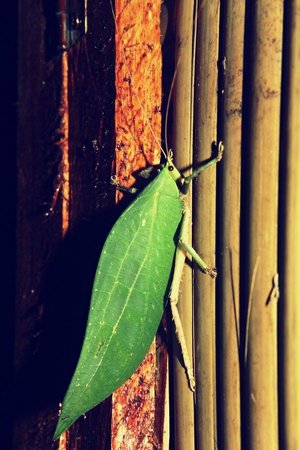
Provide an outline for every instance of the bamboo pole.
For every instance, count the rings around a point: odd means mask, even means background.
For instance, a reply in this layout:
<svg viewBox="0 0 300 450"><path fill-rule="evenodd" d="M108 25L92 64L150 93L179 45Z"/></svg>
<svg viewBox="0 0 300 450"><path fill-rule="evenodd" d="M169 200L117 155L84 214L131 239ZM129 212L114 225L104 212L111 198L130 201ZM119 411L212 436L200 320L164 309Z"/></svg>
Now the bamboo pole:
<svg viewBox="0 0 300 450"><path fill-rule="evenodd" d="M216 371L215 348L215 281L202 273L199 269L195 267L194 276L195 331L196 409L195 413L196 421L196 449L215 450L217 441L216 428ZM196 71L195 110L195 150L194 163L196 164L211 157L212 143L217 141L217 88L218 74L217 63L218 59L219 19L220 2L215 0L210 2L200 2L198 13ZM194 184L193 199L193 244L195 249L207 263L209 267L215 266L215 242L216 226L215 219L216 209L215 205L216 197L216 168L212 167L197 179Z"/></svg>
<svg viewBox="0 0 300 450"><path fill-rule="evenodd" d="M253 450L269 449L276 450L278 446L277 354L277 299L278 295L277 276L277 219L278 185L279 130L280 108L281 62L282 46L282 1L272 2L265 0L256 1L251 15L253 19L253 31L251 38L253 53L252 65L251 106L249 145L249 165L247 174L249 178L249 225L248 272L248 291L249 299L245 354L248 384L247 398L249 411L248 435L249 447Z"/></svg>
<svg viewBox="0 0 300 450"><path fill-rule="evenodd" d="M175 152L176 166L180 169L190 165L192 161L193 91L193 38L194 18L193 14L194 6L194 0L179 0L176 6L177 10L176 37L179 44L176 49L178 66L174 89L173 139L172 143ZM176 354L173 362L174 370L173 374L174 386L173 412L175 431L174 429L175 441L174 448L178 450L194 450L194 412L193 395L188 386L186 374ZM186 265L181 284L181 291L178 304L178 308L183 327L189 353L192 356L192 275L191 268ZM186 202L190 204L191 200L190 195Z"/></svg>
<svg viewBox="0 0 300 450"><path fill-rule="evenodd" d="M220 235L221 259L218 267L220 274L218 281L220 288L221 298L219 302L221 320L219 325L221 329L220 362L221 369L220 373L221 395L219 399L221 412L220 417L220 437L224 450L239 450L241 445L240 394L240 371L239 362L240 340L239 320L240 316L239 305L240 289L240 200L241 149L242 127L242 97L245 3L237 0L229 0L226 4L226 10L223 11L224 15L221 19L224 28L223 32L222 63L224 74L224 101L222 139L224 139L225 150L220 169L222 176L221 194L222 198L222 208L220 224Z"/></svg>
<svg viewBox="0 0 300 450"><path fill-rule="evenodd" d="M284 245L282 270L282 295L281 310L283 314L283 403L283 449L288 450L294 450L300 447L300 352L300 306L299 302L300 282L300 241L299 237L300 223L300 178L299 174L300 162L299 144L300 140L300 0L290 1L287 10L287 28L286 33L288 37L285 48L287 55L284 66L284 78L287 83L284 91L286 100L284 112L283 140L284 144L282 149L285 161L285 188L283 197L284 223L284 234L283 239Z"/></svg>

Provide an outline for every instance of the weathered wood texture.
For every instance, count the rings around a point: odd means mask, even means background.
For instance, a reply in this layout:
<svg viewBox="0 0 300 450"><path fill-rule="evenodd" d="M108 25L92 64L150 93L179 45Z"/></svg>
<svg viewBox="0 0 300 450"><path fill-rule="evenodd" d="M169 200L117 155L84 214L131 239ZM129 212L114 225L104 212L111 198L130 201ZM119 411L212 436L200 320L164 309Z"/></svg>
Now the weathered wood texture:
<svg viewBox="0 0 300 450"><path fill-rule="evenodd" d="M19 56L19 118L18 143L17 287L16 314L14 412L15 416L14 449L57 448L58 444L51 441L58 413L58 404L62 399L78 358L83 336L93 278L101 246L113 217L109 207L114 204L114 191L109 185L113 155L114 71L113 19L110 4L89 2L87 11L89 27L88 32L64 52L65 43L61 33L55 4L25 1L20 3ZM109 409L102 406L77 422L67 437L67 448L105 448L105 434L108 430Z"/></svg>
<svg viewBox="0 0 300 450"><path fill-rule="evenodd" d="M189 393L176 344L171 382L176 390L170 401L171 448L240 450L278 448L294 450L299 442L299 321L298 295L299 287L299 120L299 0L244 2L229 0L221 3L220 24L218 2L198 2L198 57L196 85L197 126L193 128L193 60L195 53L182 30L186 27L190 30L197 24L191 17L195 4L178 1L176 11L184 22L179 27L174 47L188 56L181 70L179 61L173 120L176 160L180 170L192 162L192 150L196 148L194 165L209 156L213 139L224 139L225 155L217 170L217 188L214 168L203 174L194 192L194 241L200 254L212 266L216 254L219 275L215 297L214 283L195 269L194 288L190 264L182 288L181 306L190 347L192 339L191 292L195 290L195 356L198 386L195 398ZM14 343L2 351L5 370L1 372L1 382L7 389L2 395L4 443L9 445L13 403L13 449L109 449L111 437L109 401L77 421L59 442L52 443L58 408L76 364L82 341L94 274L101 247L116 211L114 190L109 183L116 144L117 154L117 173L122 184L132 184L132 171L144 165L158 162L160 125L158 92L152 92L154 103L145 103L153 84L159 82L151 57L156 50L147 38L132 34L129 41L119 41L118 77L121 103L117 115L129 123L128 133L119 134L114 143L114 22L110 2L88 1L88 30L63 53L61 46L68 45L51 2L24 0L19 7L19 52L17 236L17 265ZM4 304L5 317L1 335L12 334L13 311L8 296ZM6 227L3 234L9 244L15 224L13 208L7 207L12 228ZM156 448L158 434L146 432L149 446ZM12 285L12 259L7 259L8 274L5 285ZM143 41L145 57L136 56L136 41ZM278 288L276 275L279 269L282 296L277 307ZM15 349L14 363L15 385L11 385L13 344ZM164 397L156 397L155 411L164 401ZM153 2L140 3L145 13ZM4 178L14 190L5 166ZM282 34L283 38L283 78L281 71ZM165 68L174 56L168 52ZM120 37L130 35L119 27ZM135 14L136 21L144 23L144 18ZM83 27L84 19L73 37ZM162 427L163 417L156 419ZM219 26L221 39L218 53Z"/></svg>
<svg viewBox="0 0 300 450"><path fill-rule="evenodd" d="M161 107L161 55L160 32L160 0L150 1L133 0L129 2L118 0L115 5L116 35L116 99L115 103L116 143L116 176L121 186L128 187L135 183L136 172L150 165L154 165L160 163ZM156 357L156 342L154 341L142 364L127 382L113 394L111 449L141 448L145 449L161 448L168 439L168 435L164 431L164 417L166 386L166 357L161 347L159 351L160 358ZM117 200L124 196L117 190ZM157 363L160 367L160 376L158 376Z"/></svg>

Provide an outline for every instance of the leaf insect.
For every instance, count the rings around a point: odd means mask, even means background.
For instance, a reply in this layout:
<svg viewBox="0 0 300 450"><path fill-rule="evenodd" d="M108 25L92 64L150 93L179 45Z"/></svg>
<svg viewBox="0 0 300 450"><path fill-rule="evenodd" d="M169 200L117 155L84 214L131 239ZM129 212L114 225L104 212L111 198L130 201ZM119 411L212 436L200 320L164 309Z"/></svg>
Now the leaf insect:
<svg viewBox="0 0 300 450"><path fill-rule="evenodd" d="M131 376L143 360L155 336L165 308L169 301L182 353L190 388L194 392L195 384L192 366L190 362L177 308L181 277L187 253L191 256L203 272L215 278L217 273L215 268L209 268L192 247L185 241L190 221L190 212L185 202L185 198L192 180L209 167L220 161L223 153L223 144L219 143L217 154L188 175L184 176L174 165L172 151L161 149L165 160L154 179L140 192L119 218L110 232L103 247L95 275L85 336L78 363L63 402L61 412L54 436L56 440L74 421L108 397Z"/></svg>
<svg viewBox="0 0 300 450"><path fill-rule="evenodd" d="M220 142L217 155L185 177L176 167L173 162L172 152L164 153L166 160L156 177L145 188L126 209L114 225L107 238L100 256L93 287L91 302L84 342L76 369L64 399L61 413L54 437L58 438L78 417L91 409L109 396L129 378L142 361L156 333L167 302L169 300L177 332L180 337L183 355L190 386L194 391L193 370L188 358L177 308L180 281L186 254L191 255L202 271L214 278L216 274L216 269L208 267L199 255L185 240L190 214L184 199L192 180L209 167L221 160L224 146Z"/></svg>

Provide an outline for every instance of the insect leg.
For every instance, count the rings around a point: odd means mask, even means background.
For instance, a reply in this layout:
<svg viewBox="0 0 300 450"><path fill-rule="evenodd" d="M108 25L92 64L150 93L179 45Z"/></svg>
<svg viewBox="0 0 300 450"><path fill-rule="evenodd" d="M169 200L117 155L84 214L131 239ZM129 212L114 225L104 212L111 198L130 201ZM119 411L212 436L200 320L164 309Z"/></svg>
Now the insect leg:
<svg viewBox="0 0 300 450"><path fill-rule="evenodd" d="M190 254L204 272L208 274L213 278L217 277L217 272L215 268L209 268L193 248L188 244L184 242L188 233L188 228L191 218L191 214L189 208L185 206L179 237L178 247L176 248L175 260L173 277L169 296L169 300L173 319L174 321L176 334L181 348L183 360L190 388L194 393L195 387L195 381L192 364L188 352L183 329L177 306L179 295L181 279L187 253Z"/></svg>
<svg viewBox="0 0 300 450"><path fill-rule="evenodd" d="M186 250L178 246L176 251L174 269L173 277L170 292L169 299L172 315L174 322L176 335L181 348L183 361L186 370L189 386L194 393L195 389L195 380L193 371L193 367L189 356L185 339L184 333L177 306L179 294L180 285L184 266L186 257ZM184 235L186 238L188 227L188 218L184 214L183 216L180 233L180 240Z"/></svg>
<svg viewBox="0 0 300 450"><path fill-rule="evenodd" d="M185 242L184 241L184 235L182 234L179 238L179 244L195 261L199 266L204 273L209 274L212 278L216 278L217 274L217 272L216 268L209 268L200 256L193 248L192 246ZM189 208L185 206L185 210L184 217L188 221L192 220L191 219L191 214Z"/></svg>
<svg viewBox="0 0 300 450"><path fill-rule="evenodd" d="M147 167L139 172L138 175L140 177L145 179L149 179L152 175L153 177L153 173L156 174L165 166L162 165L154 165L156 166L151 166Z"/></svg>
<svg viewBox="0 0 300 450"><path fill-rule="evenodd" d="M224 150L224 146L222 142L220 141L218 145L218 151L217 156L213 158L207 162L197 169L192 172L189 176L185 177L184 183L187 185L195 178L199 176L201 172L202 172L211 166L215 164L220 161L221 161L223 154Z"/></svg>
<svg viewBox="0 0 300 450"><path fill-rule="evenodd" d="M132 194L136 194L138 191L138 189L134 187L129 188L121 186L120 185L118 181L116 176L112 176L110 181L112 185L114 185L118 190Z"/></svg>

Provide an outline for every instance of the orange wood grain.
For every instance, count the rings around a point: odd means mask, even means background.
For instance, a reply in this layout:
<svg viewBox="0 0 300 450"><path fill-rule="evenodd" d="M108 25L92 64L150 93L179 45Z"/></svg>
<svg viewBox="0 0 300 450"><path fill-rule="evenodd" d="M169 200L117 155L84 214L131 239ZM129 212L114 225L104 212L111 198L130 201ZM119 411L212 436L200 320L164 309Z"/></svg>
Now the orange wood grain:
<svg viewBox="0 0 300 450"><path fill-rule="evenodd" d="M116 175L120 185L128 187L135 183L135 178L132 174L137 170L160 162L161 108L161 56L160 33L160 0L147 1L143 0L116 0L116 91L115 114L116 144ZM112 449L145 449L162 448L162 412L157 410L164 407L161 403L157 409L157 398L164 404L164 394L157 393L157 385L165 387L165 378L157 384L156 369L156 345L154 341L142 364L135 373L113 396L112 423L112 432L111 443ZM117 201L123 196L117 192Z"/></svg>
<svg viewBox="0 0 300 450"><path fill-rule="evenodd" d="M161 109L161 56L160 33L160 0L151 1L139 0L116 0L116 100L115 107L116 151L116 171L119 182L125 186L131 186L135 180L131 173L146 166L159 163L160 159Z"/></svg>

